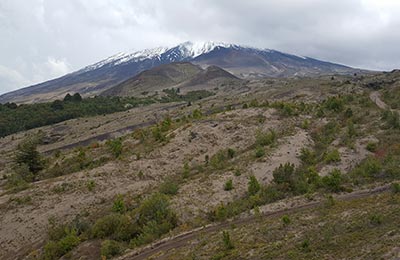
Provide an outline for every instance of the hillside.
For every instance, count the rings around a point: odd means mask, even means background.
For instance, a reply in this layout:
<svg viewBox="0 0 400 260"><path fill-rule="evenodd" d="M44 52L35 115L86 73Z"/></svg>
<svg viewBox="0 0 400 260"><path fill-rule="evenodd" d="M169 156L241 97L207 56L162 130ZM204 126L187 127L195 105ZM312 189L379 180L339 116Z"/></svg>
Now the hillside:
<svg viewBox="0 0 400 260"><path fill-rule="evenodd" d="M157 102L129 108L118 112L77 118L8 135L0 140L0 259L102 259L196 259L398 259L400 238L399 228L400 178L400 75L397 71L367 75L344 75L297 78L239 80L217 67L200 68L186 63L177 63L158 73L172 82L190 68L200 71L192 75L190 86L201 86L222 77L228 77L231 82L225 86L218 86L215 95L183 102Z"/></svg>
<svg viewBox="0 0 400 260"><path fill-rule="evenodd" d="M186 42L171 48L162 47L130 53L121 53L72 73L66 75L59 78L1 95L0 103L12 102L25 103L40 102L63 98L68 93L80 93L83 97L97 95L116 85L135 76L144 71L165 64L169 64L173 62L190 62L204 66L216 65L240 78L281 77L314 76L333 74L350 74L363 71L345 66L306 57L302 57L268 49L260 49L232 44L208 42L198 43Z"/></svg>
<svg viewBox="0 0 400 260"><path fill-rule="evenodd" d="M183 93L193 89L200 90L206 90L213 89L221 84L235 80L239 81L239 79L227 72L215 66L211 66L205 69L187 62L183 63L174 63L158 66L143 72L138 75L111 88L101 93L101 95L106 96L151 96L156 95L167 89L175 88L179 88Z"/></svg>

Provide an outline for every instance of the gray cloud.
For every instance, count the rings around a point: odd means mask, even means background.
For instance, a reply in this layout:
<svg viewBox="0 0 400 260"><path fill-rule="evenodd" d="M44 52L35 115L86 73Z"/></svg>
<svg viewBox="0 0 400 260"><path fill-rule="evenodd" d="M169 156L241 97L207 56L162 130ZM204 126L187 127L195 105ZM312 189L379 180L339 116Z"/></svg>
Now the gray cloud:
<svg viewBox="0 0 400 260"><path fill-rule="evenodd" d="M128 51L159 46L170 46L188 40L209 40L230 42L265 48L269 48L368 69L387 70L400 67L400 35L397 30L400 26L400 2L396 0L282 0L278 1L258 0L247 1L235 0L185 0L180 1L164 0L68 0L1 0L0 8L0 94L8 91L63 75L121 51Z"/></svg>

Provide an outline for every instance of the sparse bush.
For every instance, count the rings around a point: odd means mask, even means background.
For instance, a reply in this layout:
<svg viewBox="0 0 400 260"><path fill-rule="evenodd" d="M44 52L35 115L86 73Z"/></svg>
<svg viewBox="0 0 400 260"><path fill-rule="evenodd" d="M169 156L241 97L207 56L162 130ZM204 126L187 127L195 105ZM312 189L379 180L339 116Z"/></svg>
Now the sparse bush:
<svg viewBox="0 0 400 260"><path fill-rule="evenodd" d="M391 186L392 192L395 193L400 193L400 183L392 183Z"/></svg>
<svg viewBox="0 0 400 260"><path fill-rule="evenodd" d="M33 181L36 179L38 172L42 170L44 165L42 158L40 154L37 150L37 146L39 142L38 137L31 137L24 140L18 144L17 149L15 155L15 163L21 167L24 167L28 169L28 171L24 171L21 176L25 181Z"/></svg>
<svg viewBox="0 0 400 260"><path fill-rule="evenodd" d="M126 208L123 196L121 195L117 195L117 197L114 201L112 208L113 211L119 213L124 213L126 210Z"/></svg>
<svg viewBox="0 0 400 260"><path fill-rule="evenodd" d="M261 146L257 146L255 152L255 156L256 158L260 158L264 156L265 156L265 149Z"/></svg>
<svg viewBox="0 0 400 260"><path fill-rule="evenodd" d="M108 140L106 143L106 144L115 158L119 158L122 153L122 140L119 138L115 138L117 139Z"/></svg>
<svg viewBox="0 0 400 260"><path fill-rule="evenodd" d="M371 152L376 152L378 145L377 143L373 142L369 142L366 147L367 150Z"/></svg>
<svg viewBox="0 0 400 260"><path fill-rule="evenodd" d="M65 230L62 237L58 238L58 240L52 240L47 243L44 247L44 251L43 253L44 259L48 260L57 259L64 255L70 251L80 243L80 240L76 233L76 230Z"/></svg>
<svg viewBox="0 0 400 260"><path fill-rule="evenodd" d="M293 176L295 171L295 167L294 164L289 163L285 163L283 166L282 164L273 171L273 181L277 184L290 184L292 181Z"/></svg>
<svg viewBox="0 0 400 260"><path fill-rule="evenodd" d="M107 258L109 258L120 254L121 253L123 248L122 247L117 241L111 240L104 240L101 245L101 255Z"/></svg>
<svg viewBox="0 0 400 260"><path fill-rule="evenodd" d="M289 225L291 221L288 215L284 215L283 217L282 215L282 221L285 226Z"/></svg>
<svg viewBox="0 0 400 260"><path fill-rule="evenodd" d="M341 160L339 151L336 149L334 149L329 152L325 154L324 159L325 163L329 164L330 163L335 162L339 162Z"/></svg>
<svg viewBox="0 0 400 260"><path fill-rule="evenodd" d="M93 180L89 180L86 185L86 186L88 190L89 191L93 191L96 185L95 181Z"/></svg>
<svg viewBox="0 0 400 260"><path fill-rule="evenodd" d="M322 177L322 183L327 190L334 192L338 192L343 191L342 182L343 184L343 178L341 173L338 169L334 169L333 171L329 173L329 175Z"/></svg>
<svg viewBox="0 0 400 260"><path fill-rule="evenodd" d="M234 149L230 148L229 147L227 151L228 157L228 158L232 159L235 155L235 153L236 153Z"/></svg>
<svg viewBox="0 0 400 260"><path fill-rule="evenodd" d="M232 241L231 240L230 235L228 231L223 231L222 236L223 243L225 251L226 250L230 250L234 248L234 245Z"/></svg>
<svg viewBox="0 0 400 260"><path fill-rule="evenodd" d="M182 174L183 178L188 178L190 174L190 168L188 163L186 162L185 162L183 168L183 170Z"/></svg>
<svg viewBox="0 0 400 260"><path fill-rule="evenodd" d="M228 179L230 180L227 180L224 186L224 190L227 191L229 191L233 189L233 183L232 179Z"/></svg>
<svg viewBox="0 0 400 260"><path fill-rule="evenodd" d="M248 188L248 193L251 197L252 196L256 194L257 194L260 189L260 185L258 181L254 175L252 175L249 177Z"/></svg>
<svg viewBox="0 0 400 260"><path fill-rule="evenodd" d="M377 225L383 224L382 223L382 216L378 214L374 214L370 216L370 222L371 224L376 226Z"/></svg>
<svg viewBox="0 0 400 260"><path fill-rule="evenodd" d="M199 109L195 109L192 113L192 117L195 119L200 119L202 117L202 113Z"/></svg>
<svg viewBox="0 0 400 260"><path fill-rule="evenodd" d="M178 184L171 179L167 179L160 185L159 189L160 193L162 193L168 195L176 195L178 192Z"/></svg>
<svg viewBox="0 0 400 260"><path fill-rule="evenodd" d="M274 144L276 142L277 136L274 130L271 130L267 132L263 132L260 130L259 129L256 133L256 145L259 146L265 146Z"/></svg>
<svg viewBox="0 0 400 260"><path fill-rule="evenodd" d="M303 148L302 147L300 154L300 158L302 162L306 165L314 165L316 163L317 159L316 153L315 152L310 150L311 149Z"/></svg>

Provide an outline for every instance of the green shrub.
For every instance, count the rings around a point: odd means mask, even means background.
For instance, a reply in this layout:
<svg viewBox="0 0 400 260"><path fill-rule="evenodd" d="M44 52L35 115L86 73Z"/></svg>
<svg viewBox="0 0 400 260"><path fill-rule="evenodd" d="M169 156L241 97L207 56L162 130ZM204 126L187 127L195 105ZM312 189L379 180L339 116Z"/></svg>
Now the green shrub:
<svg viewBox="0 0 400 260"><path fill-rule="evenodd" d="M48 260L57 259L64 255L70 251L78 245L79 245L80 241L79 237L77 235L76 230L64 230L64 233L62 237L57 237L58 240L52 240L47 243L44 247L44 259Z"/></svg>
<svg viewBox="0 0 400 260"><path fill-rule="evenodd" d="M255 156L256 158L260 158L265 156L265 149L261 146L257 146L255 152Z"/></svg>
<svg viewBox="0 0 400 260"><path fill-rule="evenodd" d="M113 211L119 213L124 213L126 210L126 208L123 196L119 194L116 198L113 203L112 210Z"/></svg>
<svg viewBox="0 0 400 260"><path fill-rule="evenodd" d="M169 204L168 198L163 194L156 193L147 199L142 202L138 210L139 216L138 221L139 225L143 226L149 222L154 221L159 224L166 223L170 230L177 225L177 219L175 213L170 209Z"/></svg>
<svg viewBox="0 0 400 260"><path fill-rule="evenodd" d="M224 190L227 191L229 191L233 189L233 183L232 179L228 179L230 180L227 180L224 186Z"/></svg>
<svg viewBox="0 0 400 260"><path fill-rule="evenodd" d="M235 153L236 153L234 149L230 148L229 147L227 151L228 157L228 158L232 159L235 155Z"/></svg>
<svg viewBox="0 0 400 260"><path fill-rule="evenodd" d="M114 256L118 255L122 252L123 248L117 241L111 240L104 240L101 245L101 255L107 258L110 258Z"/></svg>
<svg viewBox="0 0 400 260"><path fill-rule="evenodd" d="M322 177L322 183L325 188L330 191L334 192L338 192L343 191L342 182L343 184L343 177L340 171L341 170L335 169L333 171L329 173L329 175Z"/></svg>
<svg viewBox="0 0 400 260"><path fill-rule="evenodd" d="M93 180L89 180L86 184L88 191L93 191L96 185L95 181Z"/></svg>
<svg viewBox="0 0 400 260"><path fill-rule="evenodd" d="M122 142L121 138L116 138L118 139L108 140L106 143L106 144L115 158L119 158L122 153L122 147L123 149Z"/></svg>
<svg viewBox="0 0 400 260"><path fill-rule="evenodd" d="M252 175L249 177L248 188L248 194L251 196L257 194L260 189L260 185L258 181L254 175Z"/></svg>
<svg viewBox="0 0 400 260"><path fill-rule="evenodd" d="M371 152L376 152L378 147L378 144L374 142L369 142L366 147L367 150Z"/></svg>
<svg viewBox="0 0 400 260"><path fill-rule="evenodd" d="M302 162L306 165L314 165L317 161L317 157L315 152L310 150L311 149L303 148L302 147L300 154L300 158Z"/></svg>
<svg viewBox="0 0 400 260"><path fill-rule="evenodd" d="M230 250L234 248L234 245L232 241L231 240L230 235L228 231L223 231L222 234L222 238L225 251L226 250Z"/></svg>
<svg viewBox="0 0 400 260"><path fill-rule="evenodd" d="M282 221L285 226L289 225L291 221L288 215L284 215L283 217L282 215Z"/></svg>
<svg viewBox="0 0 400 260"><path fill-rule="evenodd" d="M182 174L183 178L188 178L190 174L190 168L188 163L186 162L185 162L183 168L183 170Z"/></svg>
<svg viewBox="0 0 400 260"><path fill-rule="evenodd" d="M400 183L392 183L391 186L392 192L395 193L400 193Z"/></svg>
<svg viewBox="0 0 400 260"><path fill-rule="evenodd" d="M176 195L178 192L178 188L179 190L178 184L171 179L167 179L160 185L159 189L160 193L162 193L168 195Z"/></svg>
<svg viewBox="0 0 400 260"><path fill-rule="evenodd" d="M259 146L264 146L271 145L275 143L277 139L277 136L274 130L271 130L267 132L264 132L260 130L259 129L256 133L256 145Z"/></svg>
<svg viewBox="0 0 400 260"><path fill-rule="evenodd" d="M25 139L20 143L19 143L16 150L14 159L17 165L26 167L29 171L24 171L24 175L20 176L27 181L33 181L36 179L38 172L44 168L44 163L42 158L40 154L37 150L37 147L39 143L38 137L32 137Z"/></svg>
<svg viewBox="0 0 400 260"><path fill-rule="evenodd" d="M219 151L211 157L210 161L210 165L215 169L220 169L218 170L225 168L227 159L228 159L225 151L223 150L221 150Z"/></svg>
<svg viewBox="0 0 400 260"><path fill-rule="evenodd" d="M288 163L283 164L285 165L280 164L280 166L276 168L273 172L273 181L277 184L290 184L292 181L293 176L295 171L295 167L294 164Z"/></svg>
<svg viewBox="0 0 400 260"><path fill-rule="evenodd" d="M330 163L335 162L339 162L341 160L339 151L336 149L333 150L325 154L324 159L325 163L329 164Z"/></svg>
<svg viewBox="0 0 400 260"><path fill-rule="evenodd" d="M377 214L374 214L370 216L370 223L373 225L381 225L383 220L381 219L383 219L381 215Z"/></svg>
<svg viewBox="0 0 400 260"><path fill-rule="evenodd" d="M130 216L113 213L114 214L107 215L98 219L93 226L92 231L93 236L97 238L110 238L123 241L128 241L139 234L139 228L136 223L132 220Z"/></svg>

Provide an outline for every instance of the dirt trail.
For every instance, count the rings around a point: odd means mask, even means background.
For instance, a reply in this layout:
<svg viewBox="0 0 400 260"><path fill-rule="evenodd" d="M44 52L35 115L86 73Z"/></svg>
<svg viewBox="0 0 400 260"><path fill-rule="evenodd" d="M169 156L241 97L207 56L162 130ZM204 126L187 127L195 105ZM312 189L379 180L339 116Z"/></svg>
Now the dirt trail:
<svg viewBox="0 0 400 260"><path fill-rule="evenodd" d="M250 216L250 217L233 220L214 225L210 225L181 234L170 239L165 239L146 247L139 251L133 251L115 259L120 260L139 260L146 259L160 252L181 247L188 243L190 240L194 239L200 235L200 233L208 233L218 231L229 227L232 225L241 225L251 223L259 219L254 216ZM272 212L263 213L263 218L271 217L275 217L317 207L323 205L324 201L315 201L287 209L285 209ZM387 185L370 190L366 190L337 196L335 199L345 201L362 198L387 191L391 188Z"/></svg>
<svg viewBox="0 0 400 260"><path fill-rule="evenodd" d="M381 94L377 91L374 91L370 93L370 99L380 108L385 110L389 107L388 106L385 102L381 100L380 95Z"/></svg>

